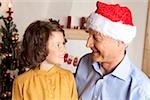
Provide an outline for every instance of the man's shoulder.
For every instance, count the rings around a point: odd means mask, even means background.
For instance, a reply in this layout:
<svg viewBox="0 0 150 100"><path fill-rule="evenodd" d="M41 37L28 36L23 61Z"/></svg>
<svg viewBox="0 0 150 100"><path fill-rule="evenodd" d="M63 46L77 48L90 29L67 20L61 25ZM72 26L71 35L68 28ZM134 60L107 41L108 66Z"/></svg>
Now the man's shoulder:
<svg viewBox="0 0 150 100"><path fill-rule="evenodd" d="M147 75L146 77L146 74L140 69L135 67L135 69L134 67L131 74L132 80L132 87L133 91L139 92L136 94L140 94L150 98L150 91L149 93L150 87L150 79L149 79Z"/></svg>
<svg viewBox="0 0 150 100"><path fill-rule="evenodd" d="M90 65L93 63L91 62L93 60L91 59L91 53L89 53L82 56L79 61L78 66L77 66L76 73L75 73L75 77L77 73L79 74L81 74L80 72L84 72L85 73L85 71L87 71ZM78 72L79 72L79 73Z"/></svg>
<svg viewBox="0 0 150 100"><path fill-rule="evenodd" d="M147 80L140 80L142 81L138 80L136 85L132 88L132 91L133 95L137 95L139 97L146 98L143 100L150 100L150 91L149 93L150 87L150 80L146 79Z"/></svg>
<svg viewBox="0 0 150 100"><path fill-rule="evenodd" d="M139 68L135 66L133 66L132 69L131 73L131 77L137 82L140 84L142 84L146 82L146 83L149 82L150 82L150 81L147 75ZM149 85L150 85L150 84L149 83Z"/></svg>
<svg viewBox="0 0 150 100"><path fill-rule="evenodd" d="M88 54L83 55L80 59L79 63L82 61L87 61L92 60L91 57L91 53L86 53Z"/></svg>

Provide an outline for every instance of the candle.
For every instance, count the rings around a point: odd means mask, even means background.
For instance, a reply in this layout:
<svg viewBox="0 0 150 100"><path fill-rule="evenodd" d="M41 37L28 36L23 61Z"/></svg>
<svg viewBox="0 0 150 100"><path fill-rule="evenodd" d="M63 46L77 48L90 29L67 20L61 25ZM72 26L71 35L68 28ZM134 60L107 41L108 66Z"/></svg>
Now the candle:
<svg viewBox="0 0 150 100"><path fill-rule="evenodd" d="M71 28L71 16L68 16L67 23L67 28Z"/></svg>

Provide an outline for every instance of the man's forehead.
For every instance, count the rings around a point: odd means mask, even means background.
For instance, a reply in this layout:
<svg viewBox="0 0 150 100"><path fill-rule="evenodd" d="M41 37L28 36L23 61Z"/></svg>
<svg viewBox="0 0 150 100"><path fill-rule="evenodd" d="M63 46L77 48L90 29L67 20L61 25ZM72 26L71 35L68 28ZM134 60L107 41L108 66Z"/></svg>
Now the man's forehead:
<svg viewBox="0 0 150 100"><path fill-rule="evenodd" d="M103 34L94 30L90 28L88 31L88 33L94 35L98 35L103 36Z"/></svg>

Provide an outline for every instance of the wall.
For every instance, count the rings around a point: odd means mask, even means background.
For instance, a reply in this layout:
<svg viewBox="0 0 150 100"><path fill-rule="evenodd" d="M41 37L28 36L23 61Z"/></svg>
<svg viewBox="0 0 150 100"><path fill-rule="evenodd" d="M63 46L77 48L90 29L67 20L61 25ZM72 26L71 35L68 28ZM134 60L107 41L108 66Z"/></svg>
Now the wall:
<svg viewBox="0 0 150 100"><path fill-rule="evenodd" d="M20 38L21 41L22 37L22 36L25 29L32 21L39 19L44 19L53 17L54 18L59 20L60 18L60 23L66 25L66 19L68 15L72 16L72 26L77 25L78 25L79 21L79 18L83 16L87 16L93 11L95 11L96 7L95 3L96 3L97 0L41 0L13 0L13 8L14 12L13 15L15 23L16 23L19 30ZM128 6L130 7L133 13L133 16L135 24L137 27L137 35L132 43L129 45L128 49L129 57L130 55L132 61L141 68L142 62L143 52L144 38L146 22L147 10L147 4L148 0L103 0L103 2L119 3L123 5ZM70 40L67 45L68 51L71 52L72 55L80 56L84 54L86 52L90 52L90 50L85 47L86 42L85 40L79 41L74 40ZM4 3L6 6L6 0L2 0L2 4ZM6 9L6 7L2 7L1 7L3 10L4 12L4 8ZM1 11L0 15L2 13ZM76 47L79 46L81 47Z"/></svg>
<svg viewBox="0 0 150 100"><path fill-rule="evenodd" d="M150 0L148 6L149 6L148 9L148 14L147 18L148 16L147 25L145 37L145 43L144 50L144 54L143 59L144 57L143 62L143 69L142 67L143 71L149 76L150 79L150 60L149 62L150 56Z"/></svg>

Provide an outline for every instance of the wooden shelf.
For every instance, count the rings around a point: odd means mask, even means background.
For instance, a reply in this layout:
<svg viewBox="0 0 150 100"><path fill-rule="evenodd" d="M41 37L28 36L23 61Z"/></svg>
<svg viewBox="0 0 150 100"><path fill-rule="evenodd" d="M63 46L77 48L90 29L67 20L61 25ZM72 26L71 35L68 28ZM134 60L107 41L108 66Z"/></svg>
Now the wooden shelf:
<svg viewBox="0 0 150 100"><path fill-rule="evenodd" d="M64 29L65 33L67 39L76 40L86 40L88 37L88 33L86 32L84 31L86 30L74 29Z"/></svg>

